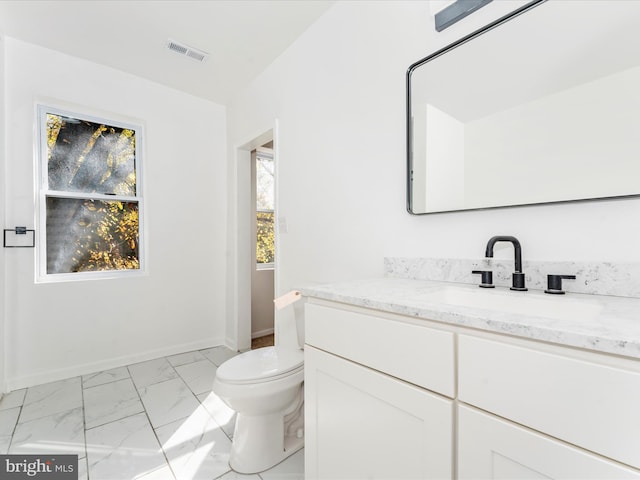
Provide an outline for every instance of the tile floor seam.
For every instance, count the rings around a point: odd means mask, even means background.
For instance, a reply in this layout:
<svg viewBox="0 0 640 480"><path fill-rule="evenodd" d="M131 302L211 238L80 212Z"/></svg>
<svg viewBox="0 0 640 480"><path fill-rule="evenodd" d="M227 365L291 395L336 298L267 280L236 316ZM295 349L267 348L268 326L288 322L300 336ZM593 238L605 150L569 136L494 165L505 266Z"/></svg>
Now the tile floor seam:
<svg viewBox="0 0 640 480"><path fill-rule="evenodd" d="M196 398L202 407L209 415L220 428L223 434L232 442L233 442L233 436L226 432L226 431L218 422L213 416L209 410L208 410L204 404L198 397L196 394ZM201 394L199 395L203 395L205 394Z"/></svg>
<svg viewBox="0 0 640 480"><path fill-rule="evenodd" d="M23 388L8 392L5 393L0 396L0 412L8 409L13 408L22 407L26 394L27 387L26 387L24 388ZM15 393L16 394L24 389L24 393L22 394L22 398L19 404L14 405L7 407L1 407L2 403L3 400L7 400L11 395L12 397Z"/></svg>
<svg viewBox="0 0 640 480"><path fill-rule="evenodd" d="M163 379L156 382L150 383L139 387L135 380L134 376L129 367L137 364L132 365L128 365L127 368L132 381L136 389L149 387L150 386L155 385L175 379L177 377ZM177 376L181 378L179 374L175 369L175 368L171 363L166 360L166 357L161 357L153 360L159 360L160 358L164 359L174 372Z"/></svg>
<svg viewBox="0 0 640 480"><path fill-rule="evenodd" d="M107 382L102 383L97 385L94 385L86 387L83 386L83 389L90 389L102 386L111 384L120 381L125 380L123 379L115 379ZM84 384L84 379L83 382Z"/></svg>
<svg viewBox="0 0 640 480"><path fill-rule="evenodd" d="M187 380L182 375L177 369L179 367L183 367L187 365L192 365L198 362L206 361L209 362L214 369L217 370L218 366L213 362L209 359L205 357L205 359L194 362L189 363L174 367L179 377L185 384L196 398L197 400L197 396L203 394L212 392L212 388L207 391L198 393L192 388Z"/></svg>
<svg viewBox="0 0 640 480"><path fill-rule="evenodd" d="M86 432L92 430L96 428L105 427L105 426L118 421L133 417L140 414L145 413L143 408L143 411L130 414L120 418L114 420L108 421L99 425L91 426L93 427L86 428L86 422L85 425L85 445L86 443Z"/></svg>
<svg viewBox="0 0 640 480"><path fill-rule="evenodd" d="M86 432L87 431L86 424L86 415L85 398L84 379L80 375L80 382L82 402L82 419L84 446L84 450L87 467L87 479L89 479L88 462L88 452Z"/></svg>
<svg viewBox="0 0 640 480"><path fill-rule="evenodd" d="M149 416L147 409L143 401L138 388L133 379L129 366L127 366L133 385L139 400L143 408L143 411L147 419L147 421L156 440L167 465L173 476L174 480L178 478L175 471L170 462L162 443L159 438L156 431L156 427L154 427ZM167 363L171 364L167 360Z"/></svg>
<svg viewBox="0 0 640 480"><path fill-rule="evenodd" d="M222 431L227 437L232 443L233 441L233 436L229 435L225 430L221 428Z"/></svg>
<svg viewBox="0 0 640 480"><path fill-rule="evenodd" d="M15 433L17 429L20 417L22 413L22 409L23 407L24 406L20 405L20 412L19 412L12 430L11 433L9 443L7 447L7 455L11 450L11 448L13 444ZM26 397L26 393L25 391L25 395Z"/></svg>
<svg viewBox="0 0 640 480"><path fill-rule="evenodd" d="M200 403L195 394L191 390L181 377L177 377L179 378L174 378L161 382L151 385L146 386L140 388L146 388L159 385L162 383L179 380L184 384L188 393L194 398L196 402ZM151 424L152 428L160 428L176 421L187 419L190 415L189 415L175 419L168 420L167 423L158 424L158 425ZM148 414L148 409L143 400L139 390L136 388L141 403L146 414ZM150 416L149 419L151 421Z"/></svg>
<svg viewBox="0 0 640 480"><path fill-rule="evenodd" d="M233 436L229 433L220 425L219 425L217 421L205 406L203 402L199 399L197 394L195 394L196 398L200 403L201 405L209 414L219 426L222 431L227 438L233 443ZM202 352L206 350L210 350L215 347L210 348L199 350L205 359L209 360L217 370L221 366L217 364ZM212 390L208 393L213 393L213 388Z"/></svg>
<svg viewBox="0 0 640 480"><path fill-rule="evenodd" d="M197 395L191 388L174 365L165 357L164 357L169 364L173 369L180 380L184 383L188 390L196 400L198 403L199 408L201 408L206 412L208 416L218 427L227 438L232 441L226 433L211 414L198 399ZM152 424L152 429L160 446L170 468L176 479L179 478L173 468L165 450L157 434L156 429L173 423L173 420L165 425L159 425L155 428ZM218 367L215 363L205 356L203 355L205 359L211 363L213 367L217 369ZM226 475L233 470L228 465L228 470L224 472L221 476ZM183 420L190 417L185 417L182 419L174 420L176 421ZM194 362L190 362L179 366L187 365ZM145 408L145 414L147 411L145 406ZM137 395L140 395L139 390ZM150 417L148 422L151 422ZM140 398L140 399L142 403L142 398Z"/></svg>
<svg viewBox="0 0 640 480"><path fill-rule="evenodd" d="M195 396L196 396L196 393L194 392L193 391L186 381L182 376L175 366L171 365L179 379L183 381L183 382L187 387L190 392ZM186 364L180 365L181 366L188 365L195 362L191 362ZM169 364L171 364L170 361Z"/></svg>

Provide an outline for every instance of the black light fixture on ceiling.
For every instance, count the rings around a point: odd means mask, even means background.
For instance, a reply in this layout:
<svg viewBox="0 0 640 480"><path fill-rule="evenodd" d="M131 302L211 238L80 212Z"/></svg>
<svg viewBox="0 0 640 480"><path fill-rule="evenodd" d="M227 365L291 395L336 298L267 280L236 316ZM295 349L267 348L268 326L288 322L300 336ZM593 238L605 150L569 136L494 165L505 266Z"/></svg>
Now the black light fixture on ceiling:
<svg viewBox="0 0 640 480"><path fill-rule="evenodd" d="M445 29L469 15L492 1L493 0L456 0L455 2L437 13L435 16L435 29L439 32Z"/></svg>

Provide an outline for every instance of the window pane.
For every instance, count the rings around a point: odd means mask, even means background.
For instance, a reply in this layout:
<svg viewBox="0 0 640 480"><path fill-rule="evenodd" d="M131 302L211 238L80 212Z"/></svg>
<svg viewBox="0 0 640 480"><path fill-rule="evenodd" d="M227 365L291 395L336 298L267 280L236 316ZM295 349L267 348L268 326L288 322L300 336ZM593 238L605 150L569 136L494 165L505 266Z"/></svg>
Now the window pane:
<svg viewBox="0 0 640 480"><path fill-rule="evenodd" d="M139 220L137 202L103 201L47 197L47 274L78 272L139 269Z"/></svg>
<svg viewBox="0 0 640 480"><path fill-rule="evenodd" d="M48 113L46 125L47 145L47 164L49 189L53 190L123 195L128 196L136 196L135 146L136 136L134 130L97 123Z"/></svg>
<svg viewBox="0 0 640 480"><path fill-rule="evenodd" d="M258 156L256 159L256 205L258 210L274 210L275 201L274 200L275 197L274 192L274 161L270 158L265 158Z"/></svg>
<svg viewBox="0 0 640 480"><path fill-rule="evenodd" d="M273 263L275 251L274 242L274 212L257 212L257 231L256 254L258 264L265 263Z"/></svg>

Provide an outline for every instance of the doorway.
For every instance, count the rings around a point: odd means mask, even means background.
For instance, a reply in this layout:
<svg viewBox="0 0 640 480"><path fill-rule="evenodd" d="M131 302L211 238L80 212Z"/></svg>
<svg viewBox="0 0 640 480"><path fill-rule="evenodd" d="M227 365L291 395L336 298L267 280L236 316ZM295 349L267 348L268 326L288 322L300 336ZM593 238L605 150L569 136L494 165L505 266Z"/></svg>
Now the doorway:
<svg viewBox="0 0 640 480"><path fill-rule="evenodd" d="M252 323L252 276L256 268L256 247L253 240L255 233L252 225L256 216L253 198L252 177L252 152L271 143L274 158L276 193L277 198L278 123L276 119L272 128L236 146L230 170L230 181L235 187L230 190L230 210L228 234L231 247L228 258L228 275L227 308L229 313L227 317L225 341L226 345L237 351L245 351L251 349ZM275 235L276 255L273 268L275 291L278 292L278 231ZM276 212L278 201L276 197L275 206ZM273 309L273 295L270 301Z"/></svg>
<svg viewBox="0 0 640 480"><path fill-rule="evenodd" d="M252 267L251 280L251 349L274 345L274 309L275 237L275 164L273 141L272 140L251 151L251 212L252 234L251 263Z"/></svg>

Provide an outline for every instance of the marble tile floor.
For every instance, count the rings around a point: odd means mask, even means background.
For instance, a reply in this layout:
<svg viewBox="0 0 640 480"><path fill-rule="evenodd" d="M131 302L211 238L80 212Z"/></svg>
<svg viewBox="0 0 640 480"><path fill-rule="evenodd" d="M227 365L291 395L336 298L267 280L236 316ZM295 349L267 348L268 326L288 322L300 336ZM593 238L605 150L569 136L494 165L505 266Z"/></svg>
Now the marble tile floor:
<svg viewBox="0 0 640 480"><path fill-rule="evenodd" d="M236 415L211 390L216 368L235 353L225 347L216 347L148 361L97 373L36 386L12 392L0 399L0 454L77 454L79 458L79 480L304 480L304 456L303 449L268 471L252 475L242 475L230 470L228 462Z"/></svg>

